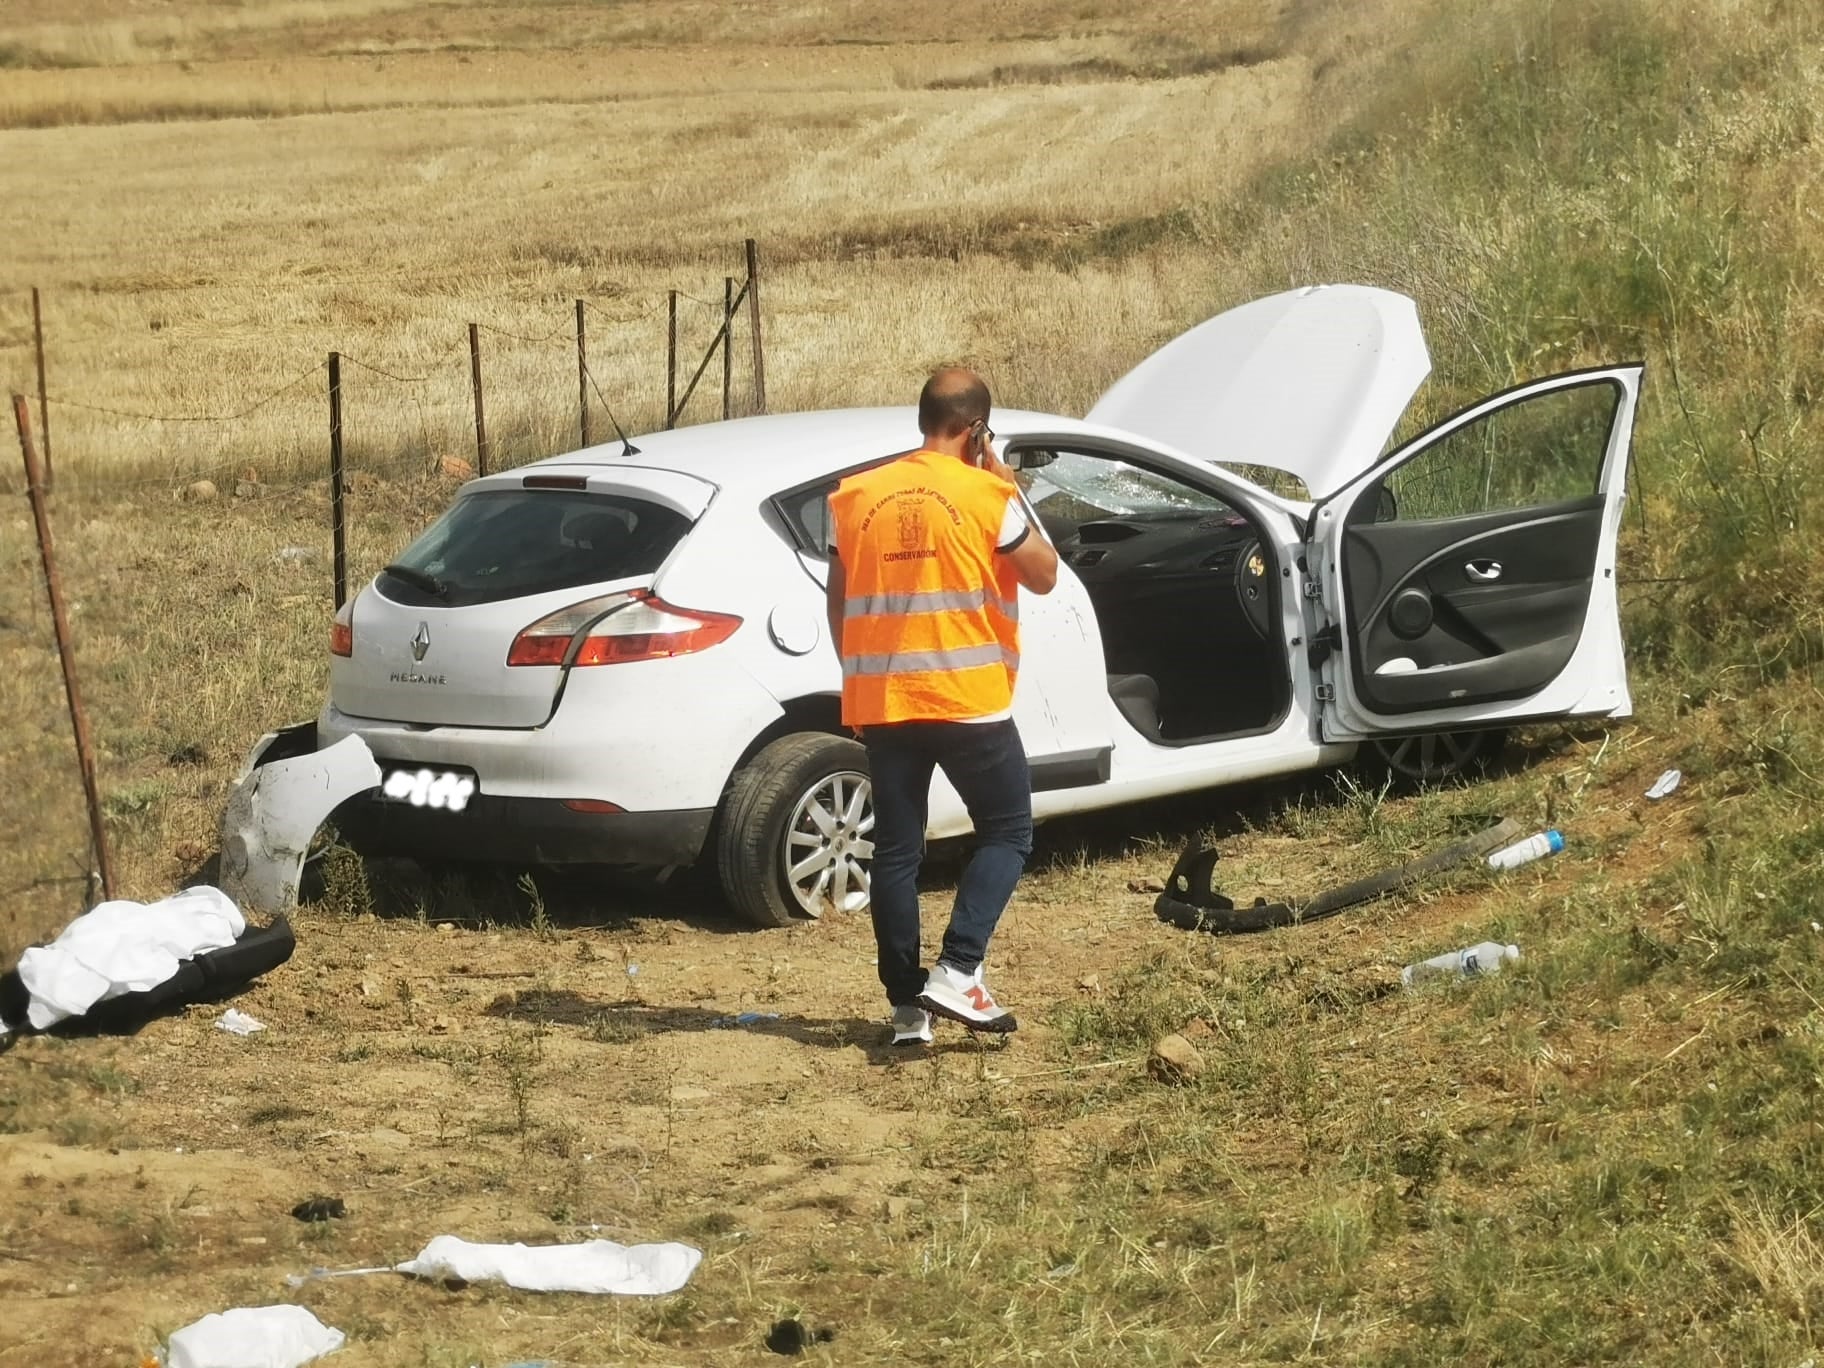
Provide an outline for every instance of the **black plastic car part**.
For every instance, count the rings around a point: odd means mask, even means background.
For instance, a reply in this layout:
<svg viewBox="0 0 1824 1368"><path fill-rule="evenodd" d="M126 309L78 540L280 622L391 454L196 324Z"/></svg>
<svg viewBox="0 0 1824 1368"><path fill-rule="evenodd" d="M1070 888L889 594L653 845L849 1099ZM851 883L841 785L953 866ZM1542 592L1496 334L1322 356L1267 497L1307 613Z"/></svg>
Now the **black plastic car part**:
<svg viewBox="0 0 1824 1368"><path fill-rule="evenodd" d="M1194 842L1177 861L1164 889L1154 904L1158 919L1183 929L1225 934L1257 931L1317 920L1384 895L1445 869L1483 856L1525 834L1519 823L1510 818L1429 855L1329 890L1299 905L1256 898L1251 906L1240 907L1214 887L1215 868L1220 859L1219 852Z"/></svg>
<svg viewBox="0 0 1824 1368"><path fill-rule="evenodd" d="M295 935L282 915L265 928L249 927L233 944L206 952L181 963L173 976L146 990L124 994L97 1003L85 1014L62 1021L50 1028L52 1033L129 1032L155 1017L190 1003L219 1000L236 994L256 978L288 961L295 949ZM15 968L0 976L0 1019L16 1031L26 1029L30 996Z"/></svg>

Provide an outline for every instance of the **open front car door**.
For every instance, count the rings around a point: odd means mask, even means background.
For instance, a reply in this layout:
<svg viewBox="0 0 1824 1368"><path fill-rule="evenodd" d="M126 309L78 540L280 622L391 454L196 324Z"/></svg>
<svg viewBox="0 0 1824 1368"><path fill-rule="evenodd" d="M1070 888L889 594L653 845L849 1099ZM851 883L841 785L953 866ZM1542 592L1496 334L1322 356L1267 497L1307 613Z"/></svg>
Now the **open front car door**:
<svg viewBox="0 0 1824 1368"><path fill-rule="evenodd" d="M1408 443L1314 509L1308 551L1316 601L1312 647L1323 738L1332 741L1494 726L1531 719L1627 715L1631 710L1618 614L1616 552L1633 420L1643 367L1636 364L1553 376L1488 398Z"/></svg>

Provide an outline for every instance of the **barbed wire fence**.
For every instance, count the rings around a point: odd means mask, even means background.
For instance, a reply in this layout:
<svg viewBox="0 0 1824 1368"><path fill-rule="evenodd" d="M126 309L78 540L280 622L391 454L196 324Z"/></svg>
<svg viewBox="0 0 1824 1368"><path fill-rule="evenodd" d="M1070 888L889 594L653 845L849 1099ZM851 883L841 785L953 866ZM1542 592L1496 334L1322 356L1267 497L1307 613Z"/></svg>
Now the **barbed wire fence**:
<svg viewBox="0 0 1824 1368"><path fill-rule="evenodd" d="M677 427L718 354L723 361L721 418L736 417L734 350L743 304L751 349L747 413L767 412L757 244L744 242L744 277L726 276L720 302L671 288L661 296L615 295L611 305L576 297L564 323L544 333L519 331L476 320L467 324L465 336L408 370L340 349L283 377L253 398L224 411L159 412L94 395L58 392L47 358L45 298L37 287L30 289L38 422L31 432L29 398L14 394L16 423L51 614L55 648L64 669L67 704L92 831L84 902L112 892L112 875L95 769L54 558L48 497L56 487L52 432L67 476L74 456L84 455L77 427L64 420L81 415L161 428L206 429L227 434L278 404L299 405L313 390L327 399L327 418L288 420L288 450L265 449L205 463L174 457L168 473L111 475L99 457L82 463L85 486L126 500L156 492L167 498L294 504L305 522L326 516L331 543L331 597L338 610L347 599L349 499L410 466L401 449L415 446L421 474L460 479L481 476L566 450L588 448L597 440L596 415L605 416L617 441L627 436L613 399L627 412L628 389L592 367L589 355L589 320L615 330L665 317L664 428ZM509 456L487 430L486 340L565 358L577 375L575 415ZM344 420L378 409L369 384L411 405L416 433L413 443L363 443L351 469ZM465 361L474 435L473 461L453 454L433 434L433 410L457 363ZM716 329L680 396L680 301L714 315ZM320 552L299 545L296 559L315 559Z"/></svg>

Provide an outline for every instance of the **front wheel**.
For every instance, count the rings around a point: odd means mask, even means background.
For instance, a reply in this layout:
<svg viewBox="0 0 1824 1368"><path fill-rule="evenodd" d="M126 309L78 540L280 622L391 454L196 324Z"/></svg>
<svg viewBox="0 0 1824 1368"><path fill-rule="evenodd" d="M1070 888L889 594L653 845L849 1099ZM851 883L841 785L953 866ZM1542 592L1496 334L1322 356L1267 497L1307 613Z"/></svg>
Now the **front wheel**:
<svg viewBox="0 0 1824 1368"><path fill-rule="evenodd" d="M866 752L859 742L822 733L796 733L777 739L760 750L734 777L724 805L716 847L716 869L726 899L734 910L757 926L778 927L828 914L865 912L869 901L868 865L873 855L873 807Z"/></svg>
<svg viewBox="0 0 1824 1368"><path fill-rule="evenodd" d="M1416 788L1444 786L1474 778L1487 768L1503 748L1508 734L1502 730L1432 733L1370 741L1362 751L1369 768L1386 775L1402 786Z"/></svg>

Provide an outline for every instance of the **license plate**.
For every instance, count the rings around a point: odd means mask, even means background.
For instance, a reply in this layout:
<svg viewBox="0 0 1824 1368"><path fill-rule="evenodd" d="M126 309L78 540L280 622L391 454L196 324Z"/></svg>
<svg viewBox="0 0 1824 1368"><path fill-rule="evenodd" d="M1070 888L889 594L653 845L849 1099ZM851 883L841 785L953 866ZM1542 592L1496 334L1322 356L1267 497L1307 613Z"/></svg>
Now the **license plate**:
<svg viewBox="0 0 1824 1368"><path fill-rule="evenodd" d="M416 806L455 812L462 810L477 791L478 785L473 775L457 771L428 768L408 769L400 768L389 771L380 790L387 799Z"/></svg>

